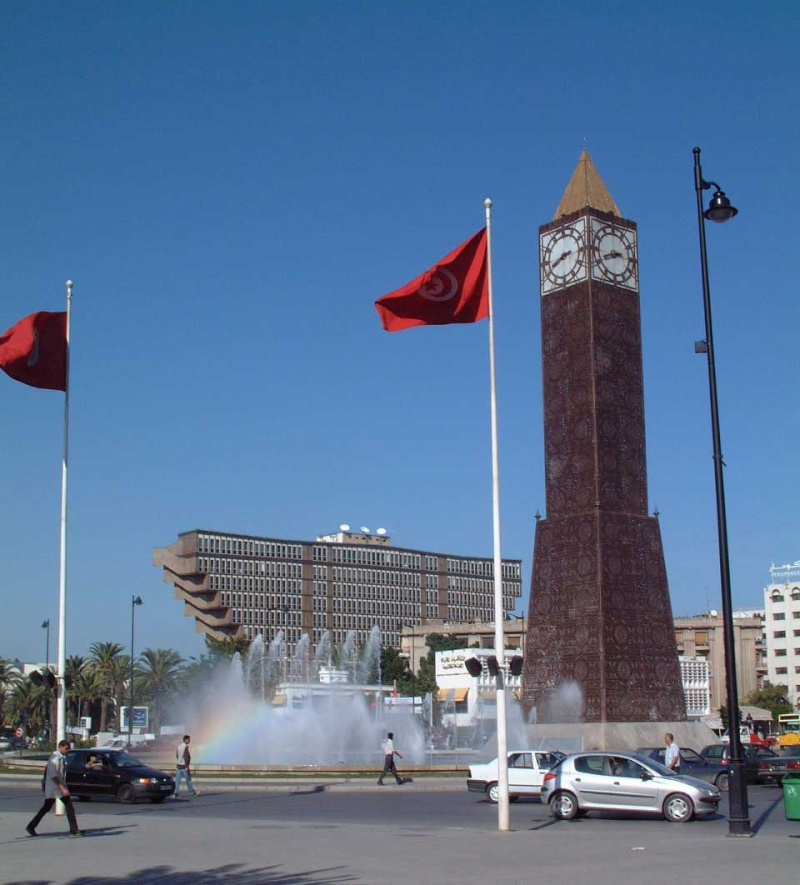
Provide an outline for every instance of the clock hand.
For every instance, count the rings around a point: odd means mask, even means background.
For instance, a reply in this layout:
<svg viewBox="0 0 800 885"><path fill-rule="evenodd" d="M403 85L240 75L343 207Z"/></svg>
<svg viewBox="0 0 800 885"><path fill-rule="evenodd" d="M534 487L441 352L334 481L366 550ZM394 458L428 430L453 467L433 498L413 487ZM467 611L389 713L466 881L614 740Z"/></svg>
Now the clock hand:
<svg viewBox="0 0 800 885"><path fill-rule="evenodd" d="M555 261L551 263L551 267L553 268L569 256L572 252L572 249L565 252Z"/></svg>
<svg viewBox="0 0 800 885"><path fill-rule="evenodd" d="M615 250L604 254L602 257L605 258L616 258L623 257L623 254Z"/></svg>

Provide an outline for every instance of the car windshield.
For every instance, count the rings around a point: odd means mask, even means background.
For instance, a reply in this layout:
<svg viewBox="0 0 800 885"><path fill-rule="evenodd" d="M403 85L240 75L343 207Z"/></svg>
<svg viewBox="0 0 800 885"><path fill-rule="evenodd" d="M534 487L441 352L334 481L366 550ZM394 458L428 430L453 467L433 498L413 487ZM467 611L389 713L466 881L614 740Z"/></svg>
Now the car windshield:
<svg viewBox="0 0 800 885"><path fill-rule="evenodd" d="M114 762L117 768L123 768L142 767L142 763L134 757L126 753L120 753L114 755Z"/></svg>
<svg viewBox="0 0 800 885"><path fill-rule="evenodd" d="M671 770L661 763L651 758L647 757L647 758L640 756L636 758L647 767L661 776L673 777L677 776L676 772Z"/></svg>

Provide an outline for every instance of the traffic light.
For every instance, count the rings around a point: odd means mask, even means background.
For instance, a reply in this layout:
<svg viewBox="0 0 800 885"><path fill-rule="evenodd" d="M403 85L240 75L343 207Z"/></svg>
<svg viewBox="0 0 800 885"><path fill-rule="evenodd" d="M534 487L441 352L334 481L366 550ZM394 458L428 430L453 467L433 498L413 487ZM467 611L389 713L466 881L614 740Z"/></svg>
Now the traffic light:
<svg viewBox="0 0 800 885"><path fill-rule="evenodd" d="M34 686L39 687L44 684L44 678L42 674L38 671L32 671L29 675L30 680Z"/></svg>
<svg viewBox="0 0 800 885"><path fill-rule="evenodd" d="M465 666L469 674L474 677L478 677L483 670L484 664L476 657L465 659ZM523 658L518 655L514 655L510 660L507 666L509 673L514 676L518 676L522 674ZM492 678L496 677L499 671L498 661L496 656L492 655L485 658L485 665L488 672Z"/></svg>
<svg viewBox="0 0 800 885"><path fill-rule="evenodd" d="M51 670L46 670L44 676L44 680L48 688L52 689L56 687L56 678L55 674Z"/></svg>
<svg viewBox="0 0 800 885"><path fill-rule="evenodd" d="M467 670L472 677L478 677L482 671L482 666L480 661L477 658L473 657L465 660L465 666Z"/></svg>

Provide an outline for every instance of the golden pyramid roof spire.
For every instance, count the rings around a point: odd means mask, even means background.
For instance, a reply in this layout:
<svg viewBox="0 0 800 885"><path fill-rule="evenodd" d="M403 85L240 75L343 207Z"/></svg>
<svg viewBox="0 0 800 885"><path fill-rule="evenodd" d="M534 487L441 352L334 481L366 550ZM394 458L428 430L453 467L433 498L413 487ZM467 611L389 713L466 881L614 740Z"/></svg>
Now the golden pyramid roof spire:
<svg viewBox="0 0 800 885"><path fill-rule="evenodd" d="M586 148L583 148L578 163L554 216L554 221L563 216L576 212L588 207L613 214L622 217L620 212L593 163Z"/></svg>

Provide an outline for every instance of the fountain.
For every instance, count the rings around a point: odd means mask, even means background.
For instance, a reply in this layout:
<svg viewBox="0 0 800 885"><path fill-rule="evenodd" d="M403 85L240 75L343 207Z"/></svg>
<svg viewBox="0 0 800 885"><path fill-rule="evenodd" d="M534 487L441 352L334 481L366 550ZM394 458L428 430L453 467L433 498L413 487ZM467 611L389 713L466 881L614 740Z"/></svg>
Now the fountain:
<svg viewBox="0 0 800 885"><path fill-rule="evenodd" d="M360 655L353 631L348 633L341 648L334 647L329 631L324 632L314 650L306 633L298 640L291 658L287 660L284 635L280 631L265 649L262 636L255 637L245 658L235 655L229 667L222 668L197 705L197 712L191 717L198 761L204 764L319 766L381 765L381 740L387 731L394 731L398 748L409 763L425 762L424 724L411 710L386 708L382 698L393 690L380 684L381 634L377 626L372 629Z"/></svg>

